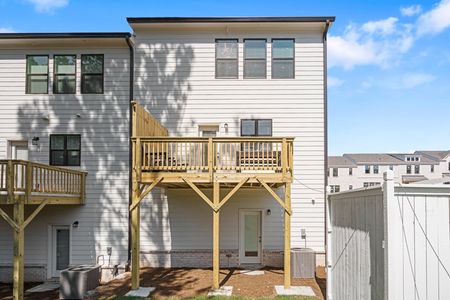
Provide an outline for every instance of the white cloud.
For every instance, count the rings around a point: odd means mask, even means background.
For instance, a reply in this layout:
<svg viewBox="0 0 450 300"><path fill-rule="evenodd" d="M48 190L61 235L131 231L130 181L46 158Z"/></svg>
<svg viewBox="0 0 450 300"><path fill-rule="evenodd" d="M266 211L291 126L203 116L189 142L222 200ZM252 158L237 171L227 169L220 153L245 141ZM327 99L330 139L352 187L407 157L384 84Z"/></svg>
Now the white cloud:
<svg viewBox="0 0 450 300"><path fill-rule="evenodd" d="M33 4L37 12L42 13L51 13L53 12L57 9L67 6L69 0L26 0L30 3Z"/></svg>
<svg viewBox="0 0 450 300"><path fill-rule="evenodd" d="M418 20L417 25L417 32L419 36L427 34L437 34L441 32L450 26L450 0L442 0L439 4L429 11L421 15Z"/></svg>
<svg viewBox="0 0 450 300"><path fill-rule="evenodd" d="M397 18L390 17L386 19L374 21L370 21L360 26L349 25L342 36L330 36L328 40L329 42L329 54L330 67L339 66L348 70L359 65L378 65L384 67L395 65L397 59L402 54L408 51L414 43L414 37L412 33L412 26L407 24L397 24Z"/></svg>
<svg viewBox="0 0 450 300"><path fill-rule="evenodd" d="M400 78L398 87L401 88L408 89L416 87L433 81L437 78L436 77L430 74L422 73L407 73Z"/></svg>
<svg viewBox="0 0 450 300"><path fill-rule="evenodd" d="M420 14L422 11L422 7L419 5L409 5L411 6L401 7L400 10L401 14L404 16L410 17L413 16Z"/></svg>
<svg viewBox="0 0 450 300"><path fill-rule="evenodd" d="M14 33L15 31L10 27L0 27L0 33Z"/></svg>
<svg viewBox="0 0 450 300"><path fill-rule="evenodd" d="M382 20L374 21L370 21L362 25L361 29L369 33L374 34L378 33L382 35L388 35L394 33L398 19L394 17L389 17L389 18Z"/></svg>
<svg viewBox="0 0 450 300"><path fill-rule="evenodd" d="M341 79L335 77L329 76L328 75L327 81L328 87L338 87L342 85L345 81Z"/></svg>

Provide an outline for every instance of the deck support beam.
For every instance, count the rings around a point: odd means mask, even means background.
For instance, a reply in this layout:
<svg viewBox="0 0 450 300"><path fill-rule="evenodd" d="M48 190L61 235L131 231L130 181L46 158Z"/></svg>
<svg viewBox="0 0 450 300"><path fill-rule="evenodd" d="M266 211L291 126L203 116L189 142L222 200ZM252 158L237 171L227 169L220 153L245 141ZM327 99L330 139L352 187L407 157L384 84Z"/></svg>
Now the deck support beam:
<svg viewBox="0 0 450 300"><path fill-rule="evenodd" d="M131 265L132 277L132 289L138 289L140 285L139 275L140 273L140 203L138 202L136 206L131 209L131 232L132 246L131 261L132 267ZM138 188L138 184L136 181L133 185L133 189L132 202L138 201L139 197Z"/></svg>
<svg viewBox="0 0 450 300"><path fill-rule="evenodd" d="M291 208L291 183L287 182L285 185L285 199L284 203L286 207L284 211L284 288L288 290L291 286L291 252L290 254L291 248L291 212L290 214Z"/></svg>
<svg viewBox="0 0 450 300"><path fill-rule="evenodd" d="M220 247L219 243L220 225L220 210L213 210L213 288L218 290L219 286L220 262ZM220 182L213 182L213 202L214 206L218 207L220 200Z"/></svg>
<svg viewBox="0 0 450 300"><path fill-rule="evenodd" d="M14 230L14 245L13 256L14 254L13 263L13 300L19 300L23 299L24 283L24 230L23 226L24 220L24 204L22 201L14 203L14 221L18 228Z"/></svg>

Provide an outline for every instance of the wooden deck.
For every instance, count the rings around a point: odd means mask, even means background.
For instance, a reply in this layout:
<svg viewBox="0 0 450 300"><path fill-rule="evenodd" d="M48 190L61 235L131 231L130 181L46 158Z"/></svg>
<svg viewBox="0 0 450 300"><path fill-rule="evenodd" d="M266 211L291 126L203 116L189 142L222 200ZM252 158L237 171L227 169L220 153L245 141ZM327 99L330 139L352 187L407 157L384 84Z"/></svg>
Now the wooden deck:
<svg viewBox="0 0 450 300"><path fill-rule="evenodd" d="M290 255L291 185L293 177L293 138L287 137L171 137L166 129L142 106L133 101L132 134L132 202L129 209L131 216L132 289L139 289L140 281L139 277L140 263L140 204L155 187L182 188L192 189L211 209L213 222L212 230L213 244L213 275L212 286L217 289L219 285L219 254L220 216L221 208L242 188L256 188L266 190L272 197L284 209L284 288L289 288L291 284L290 267ZM274 189L283 186L284 197L280 197ZM231 189L222 199L220 191L223 188ZM201 189L212 189L212 197L207 196Z"/></svg>
<svg viewBox="0 0 450 300"><path fill-rule="evenodd" d="M63 205L84 204L85 198L85 184L87 172L85 172L42 164L29 161L19 160L0 160L0 204L14 204L18 202L25 204L34 205L43 203Z"/></svg>

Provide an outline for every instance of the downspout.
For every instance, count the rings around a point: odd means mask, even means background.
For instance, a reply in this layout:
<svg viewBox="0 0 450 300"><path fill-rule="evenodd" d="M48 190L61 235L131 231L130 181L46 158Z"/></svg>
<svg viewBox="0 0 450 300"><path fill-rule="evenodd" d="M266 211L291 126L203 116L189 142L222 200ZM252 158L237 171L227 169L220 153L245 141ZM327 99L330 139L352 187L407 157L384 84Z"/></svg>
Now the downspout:
<svg viewBox="0 0 450 300"><path fill-rule="evenodd" d="M131 170L132 162L132 151L131 153L132 145L131 139L132 129L132 107L131 103L134 99L134 48L132 38L132 34L126 38L126 41L130 51L129 66L130 77L129 80L129 141L129 151L128 149L129 157L129 168L128 166L129 188L128 198L129 206L127 207L128 215L128 240L127 263L127 270L130 264L131 258L131 215L128 208L132 202L132 168Z"/></svg>
<svg viewBox="0 0 450 300"><path fill-rule="evenodd" d="M329 267L329 263L328 238L328 206L327 193L328 179L327 175L328 163L328 103L327 80L327 34L331 23L328 19L325 24L323 35L323 56L324 62L323 69L324 67L323 75L324 111L324 176L324 200L325 212L324 210L325 218L325 230L324 234L325 250L325 261L327 273L327 295L323 295L328 299L331 299L331 274L328 273Z"/></svg>

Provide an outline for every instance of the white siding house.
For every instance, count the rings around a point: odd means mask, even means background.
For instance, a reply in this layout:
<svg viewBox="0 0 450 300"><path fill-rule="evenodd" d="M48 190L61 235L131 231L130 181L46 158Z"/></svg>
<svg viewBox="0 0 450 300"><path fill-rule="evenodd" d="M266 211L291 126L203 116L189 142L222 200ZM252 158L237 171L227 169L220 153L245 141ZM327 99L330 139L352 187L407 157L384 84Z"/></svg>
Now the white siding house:
<svg viewBox="0 0 450 300"><path fill-rule="evenodd" d="M295 136L294 149L295 178L292 188L292 247L310 247L320 253L324 253L324 192L325 177L324 170L325 148L324 52L323 44L324 23L250 23L225 21L212 23L174 22L161 23L154 19L130 19L135 36L135 81L134 98L143 105L169 129L171 136L200 136L204 127L217 129L217 136L240 136L242 119L272 119L273 136ZM209 256L212 242L211 229L200 224L210 224L209 208L199 200L193 191L188 190L182 193L168 192L154 193L158 206L152 201L144 202L141 212L143 216L170 216L166 218L153 218L162 222L155 227L143 228L141 234L141 248L144 260L161 262L161 250L165 256L162 264L167 266L174 257L165 254L188 250L201 253L208 265L212 262ZM263 237L264 258L271 257L279 263L283 234L282 210L265 191L256 193L252 192L241 192L231 201L222 218L221 248L237 255L239 246L238 210L248 208L258 209L264 212ZM271 79L272 43L274 39L295 39L295 77L290 79ZM244 43L245 39L262 39L266 41L266 79L244 79ZM230 39L238 41L238 79L218 79L215 72L216 58L216 40ZM306 230L306 241L301 239L301 229ZM270 258L263 263L271 264ZM229 260L223 259L225 265Z"/></svg>
<svg viewBox="0 0 450 300"><path fill-rule="evenodd" d="M306 247L314 249L319 255L318 264L324 264L325 242L325 199L327 143L326 115L326 33L334 17L299 18L128 18L134 33L58 34L0 34L0 159L19 158L49 164L61 154L50 151L50 135L80 135L80 164L72 168L87 171L86 205L45 207L25 232L25 279L37 281L59 276L55 264L56 241L63 230L68 232L67 243L60 247L69 247L68 264L90 264L98 262L109 272L116 265L125 266L129 261L130 120L130 100L136 100L167 128L171 136L208 136L229 137L239 136L247 129L242 127L242 120L254 121L256 131L279 137L294 137L291 230L292 248ZM157 188L141 203L141 265L172 267L211 267L212 232L210 208L190 189ZM255 264L281 266L283 259L283 210L264 189L244 189L228 202L221 214L221 265L234 266L245 263L239 256L242 245L241 215L252 211L258 214L261 252ZM58 55L76 55L76 89L74 94L59 94L53 89L57 76L56 60ZM219 63L216 49L218 41L231 40L236 41L237 78L218 78L216 67ZM0 281L10 281L13 251L12 230L0 217ZM48 56L48 93L27 94L27 80L35 76L37 88L42 88L43 73L33 74L27 71L27 58L31 54ZM265 78L251 79L244 75L246 63L252 63L245 53L246 39L263 41L265 58L258 57L257 72L266 74ZM96 82L100 68L83 78L89 68L82 65L83 55L103 55L102 81ZM82 81L92 79L94 88L100 88L99 82L103 82L103 92L83 94ZM68 138L64 136L64 161L71 159ZM71 68L61 68L59 76L74 76L65 74ZM5 205L0 206L11 215L12 210ZM289 78L274 78L277 72ZM225 46L226 56L234 52ZM223 71L234 73L232 68Z"/></svg>
<svg viewBox="0 0 450 300"><path fill-rule="evenodd" d="M79 167L74 167L88 172L86 204L82 206L46 206L25 231L25 252L26 280L35 281L58 275L54 266L55 237L53 231L60 228L70 230L70 264L94 264L99 256L104 255L100 262L105 261L108 265L107 247L112 247L110 265L126 263L128 244L128 174L129 83L130 51L126 43L127 33L98 35L65 35L51 34L27 38L20 35L0 39L0 159L15 158L14 147L20 140L25 147L29 160L49 164L49 134L81 134L81 163ZM104 54L104 92L100 94L81 94L81 58L82 54ZM76 94L55 94L53 90L54 74L54 55L76 55ZM48 55L48 94L26 94L26 62L29 55ZM12 281L13 236L11 227L1 217L0 222L0 281ZM32 138L39 138L37 145L33 145ZM35 207L28 207L26 214L30 213ZM72 226L74 222L78 222L78 227Z"/></svg>

